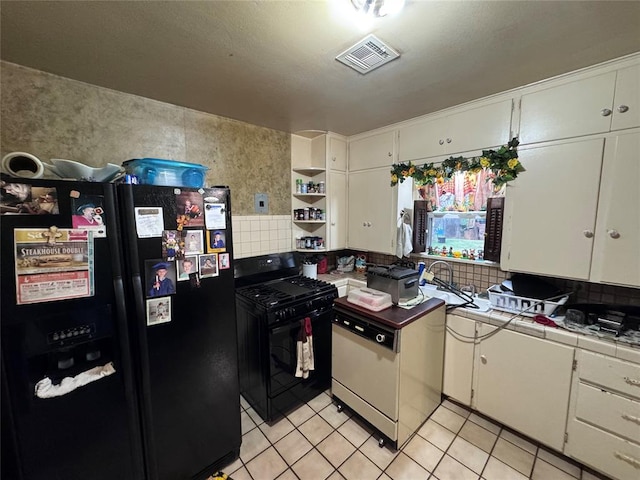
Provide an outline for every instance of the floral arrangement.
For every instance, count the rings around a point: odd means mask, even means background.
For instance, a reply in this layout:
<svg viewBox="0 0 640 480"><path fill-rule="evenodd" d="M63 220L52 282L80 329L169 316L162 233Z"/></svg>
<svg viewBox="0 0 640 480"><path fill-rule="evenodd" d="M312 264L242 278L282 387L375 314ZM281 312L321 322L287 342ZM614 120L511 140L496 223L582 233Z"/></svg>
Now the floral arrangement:
<svg viewBox="0 0 640 480"><path fill-rule="evenodd" d="M391 187L401 183L407 178L413 178L417 185L432 185L436 183L441 184L451 179L456 171L466 171L477 172L485 168L491 172L490 178L495 186L499 187L515 179L519 173L525 170L518 158L517 147L520 142L514 137L508 144L501 147L497 150L483 150L482 156L469 158L452 156L438 165L431 163L420 166L409 163L393 164L391 171Z"/></svg>

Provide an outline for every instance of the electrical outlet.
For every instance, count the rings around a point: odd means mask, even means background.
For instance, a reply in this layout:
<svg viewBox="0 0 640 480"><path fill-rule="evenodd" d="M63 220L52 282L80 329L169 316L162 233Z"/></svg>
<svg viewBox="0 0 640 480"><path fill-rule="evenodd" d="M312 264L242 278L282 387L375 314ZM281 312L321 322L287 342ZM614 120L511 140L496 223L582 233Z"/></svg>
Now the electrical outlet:
<svg viewBox="0 0 640 480"><path fill-rule="evenodd" d="M255 201L255 212L261 214L268 214L269 209L268 208L268 195L264 193L258 193L254 195Z"/></svg>

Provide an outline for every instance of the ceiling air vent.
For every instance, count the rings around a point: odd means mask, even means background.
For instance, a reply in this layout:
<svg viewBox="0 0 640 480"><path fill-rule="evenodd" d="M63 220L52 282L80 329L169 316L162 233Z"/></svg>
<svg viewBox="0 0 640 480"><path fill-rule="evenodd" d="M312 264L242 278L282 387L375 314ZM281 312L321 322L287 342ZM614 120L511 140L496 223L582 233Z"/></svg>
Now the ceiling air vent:
<svg viewBox="0 0 640 480"><path fill-rule="evenodd" d="M362 74L365 74L401 56L390 47L373 35L369 35L336 57L337 60L352 68Z"/></svg>

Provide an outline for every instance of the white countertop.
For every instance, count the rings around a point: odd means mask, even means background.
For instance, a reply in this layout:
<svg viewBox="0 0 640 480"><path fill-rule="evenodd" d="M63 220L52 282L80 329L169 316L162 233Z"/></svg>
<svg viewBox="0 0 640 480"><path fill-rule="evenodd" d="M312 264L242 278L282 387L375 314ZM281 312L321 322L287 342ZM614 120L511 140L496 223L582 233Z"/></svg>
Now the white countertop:
<svg viewBox="0 0 640 480"><path fill-rule="evenodd" d="M640 364L640 345L634 345L609 335L587 334L571 331L560 327L546 326L535 322L532 317L520 316L507 312L494 309L484 312L463 308L456 308L448 313L490 324L499 327L506 325L506 329L567 345L587 350ZM342 273L335 271L328 274L319 274L318 279L332 283L338 287L348 284L359 287L366 287L366 275L354 272Z"/></svg>

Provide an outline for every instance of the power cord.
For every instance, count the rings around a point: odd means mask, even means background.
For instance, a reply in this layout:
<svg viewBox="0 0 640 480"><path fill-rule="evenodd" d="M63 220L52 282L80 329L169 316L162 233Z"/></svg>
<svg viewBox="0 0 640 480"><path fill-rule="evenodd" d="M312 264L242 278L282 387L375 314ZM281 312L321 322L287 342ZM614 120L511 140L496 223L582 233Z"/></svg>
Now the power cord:
<svg viewBox="0 0 640 480"><path fill-rule="evenodd" d="M514 319L523 316L522 314L539 305L545 302L562 298L576 292L570 292L569 294L565 293L547 298L533 303L528 307L519 311L519 312L513 314L506 322L499 326L494 330L484 335L478 337L465 335L457 332L447 325L446 330L463 343L473 343L481 341L491 337L507 327Z"/></svg>

